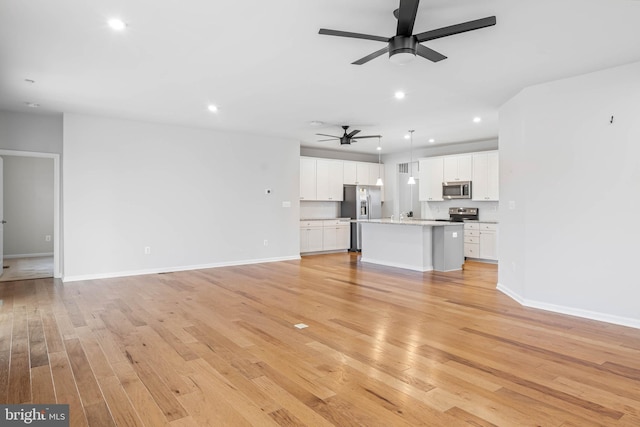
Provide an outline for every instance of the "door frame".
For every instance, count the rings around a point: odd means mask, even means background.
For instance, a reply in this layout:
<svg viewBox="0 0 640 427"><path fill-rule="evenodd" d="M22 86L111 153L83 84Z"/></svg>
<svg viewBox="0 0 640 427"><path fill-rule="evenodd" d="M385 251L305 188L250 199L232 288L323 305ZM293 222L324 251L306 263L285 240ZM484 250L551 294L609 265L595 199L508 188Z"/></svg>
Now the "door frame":
<svg viewBox="0 0 640 427"><path fill-rule="evenodd" d="M60 159L60 154L55 153L33 152L13 150L0 149L0 156L17 156L26 157L49 158L54 160L54 172L53 181L54 189L53 200L54 204L53 211L53 247L54 259L53 263L54 271L54 278L62 278L62 252L61 229L61 214Z"/></svg>

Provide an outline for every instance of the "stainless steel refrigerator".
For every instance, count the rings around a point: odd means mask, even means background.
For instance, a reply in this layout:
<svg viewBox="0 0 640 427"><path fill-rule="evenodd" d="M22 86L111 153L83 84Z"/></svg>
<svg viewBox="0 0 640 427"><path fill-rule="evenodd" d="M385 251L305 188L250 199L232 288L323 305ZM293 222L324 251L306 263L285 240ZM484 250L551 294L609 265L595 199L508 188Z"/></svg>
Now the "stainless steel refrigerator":
<svg viewBox="0 0 640 427"><path fill-rule="evenodd" d="M381 192L379 187L373 186L364 186L344 185L344 197L341 206L341 216L350 218L353 220L359 220L380 219L382 214ZM361 251L361 223L351 223L351 242L350 251Z"/></svg>

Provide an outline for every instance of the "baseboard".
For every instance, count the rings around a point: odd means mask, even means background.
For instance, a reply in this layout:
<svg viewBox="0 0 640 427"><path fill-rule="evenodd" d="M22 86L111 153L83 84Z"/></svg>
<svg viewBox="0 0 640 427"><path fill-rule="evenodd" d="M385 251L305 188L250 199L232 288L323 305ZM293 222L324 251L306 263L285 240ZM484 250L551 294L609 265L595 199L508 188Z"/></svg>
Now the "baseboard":
<svg viewBox="0 0 640 427"><path fill-rule="evenodd" d="M413 265L389 262L377 260L369 258L365 258L365 256L361 257L361 262L381 265L398 268L406 269L414 271L422 272L431 271L433 270L433 266L429 266L424 269L420 269Z"/></svg>
<svg viewBox="0 0 640 427"><path fill-rule="evenodd" d="M534 308L561 314L569 315L592 320L640 329L640 319L629 318L572 307L553 304L527 299L522 297L499 283L496 288L501 292L513 299L520 304L526 307Z"/></svg>
<svg viewBox="0 0 640 427"><path fill-rule="evenodd" d="M133 276L155 274L205 269L254 264L295 260L300 260L300 256L289 256L287 257L279 257L259 259L246 260L196 265L182 266L151 269L117 272L85 275L63 276L62 280L64 283L78 281L93 280Z"/></svg>
<svg viewBox="0 0 640 427"><path fill-rule="evenodd" d="M477 262L492 264L498 264L498 260L487 259L470 257L465 257L465 261L466 260Z"/></svg>
<svg viewBox="0 0 640 427"><path fill-rule="evenodd" d="M24 254L4 255L3 256L4 259L9 259L26 258L30 258L43 257L52 256L54 255L53 251L48 253L44 253Z"/></svg>

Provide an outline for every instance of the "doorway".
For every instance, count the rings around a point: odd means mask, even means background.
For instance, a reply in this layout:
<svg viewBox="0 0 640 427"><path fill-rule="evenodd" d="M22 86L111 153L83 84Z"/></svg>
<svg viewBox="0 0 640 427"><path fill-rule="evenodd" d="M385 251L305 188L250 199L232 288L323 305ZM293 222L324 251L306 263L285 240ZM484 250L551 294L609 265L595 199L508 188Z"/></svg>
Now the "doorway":
<svg viewBox="0 0 640 427"><path fill-rule="evenodd" d="M0 181L4 194L4 219L9 222L0 226L4 228L4 237L0 243L3 247L3 273L0 277L0 282L49 277L61 278L60 241L60 154L0 150L0 155L4 160L4 170Z"/></svg>

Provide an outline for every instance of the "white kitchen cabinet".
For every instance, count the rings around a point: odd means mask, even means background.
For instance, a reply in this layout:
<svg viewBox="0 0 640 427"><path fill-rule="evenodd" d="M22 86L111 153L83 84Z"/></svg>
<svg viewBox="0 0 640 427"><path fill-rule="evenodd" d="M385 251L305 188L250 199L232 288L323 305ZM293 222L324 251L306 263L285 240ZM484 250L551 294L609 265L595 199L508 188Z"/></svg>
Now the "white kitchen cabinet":
<svg viewBox="0 0 640 427"><path fill-rule="evenodd" d="M497 224L487 223L464 223L464 257L498 261L497 240Z"/></svg>
<svg viewBox="0 0 640 427"><path fill-rule="evenodd" d="M443 201L442 193L443 171L444 164L442 157L433 157L427 158L419 159L419 171L418 175L419 179L419 201Z"/></svg>
<svg viewBox="0 0 640 427"><path fill-rule="evenodd" d="M384 165L380 164L380 166L376 163L369 163L369 175L368 182L372 183L367 185L375 185L379 176L381 178L384 180Z"/></svg>
<svg viewBox="0 0 640 427"><path fill-rule="evenodd" d="M316 187L317 183L316 172L316 159L312 158L300 157L300 200L316 200Z"/></svg>
<svg viewBox="0 0 640 427"><path fill-rule="evenodd" d="M341 160L317 159L316 164L316 175L317 179L316 188L316 200L323 201L343 201L343 163Z"/></svg>
<svg viewBox="0 0 640 427"><path fill-rule="evenodd" d="M499 201L499 156L497 150L496 152L481 153L473 154L472 199L478 201Z"/></svg>
<svg viewBox="0 0 640 427"><path fill-rule="evenodd" d="M375 179L373 183L370 182L370 163L361 162L357 162L356 165L357 174L356 185L375 185Z"/></svg>
<svg viewBox="0 0 640 427"><path fill-rule="evenodd" d="M479 250L479 257L483 259L494 260L498 260L497 243L497 224L486 224L480 223Z"/></svg>
<svg viewBox="0 0 640 427"><path fill-rule="evenodd" d="M380 173L378 163L374 163L351 161L343 161L343 185L375 185L379 175L384 180L384 164L380 164Z"/></svg>
<svg viewBox="0 0 640 427"><path fill-rule="evenodd" d="M443 167L444 167L443 178L444 182L455 181L472 181L472 156L467 154L463 155L445 156Z"/></svg>
<svg viewBox="0 0 640 427"><path fill-rule="evenodd" d="M356 185L357 179L357 168L356 166L357 162L351 161L343 161L343 185Z"/></svg>
<svg viewBox="0 0 640 427"><path fill-rule="evenodd" d="M350 223L345 221L335 220L327 220L323 222L323 251L347 250L350 246Z"/></svg>
<svg viewBox="0 0 640 427"><path fill-rule="evenodd" d="M300 253L311 252L318 252L323 250L323 228L322 221L301 221L300 226Z"/></svg>
<svg viewBox="0 0 640 427"><path fill-rule="evenodd" d="M480 249L479 248L479 223L464 223L464 256L471 258L479 258Z"/></svg>
<svg viewBox="0 0 640 427"><path fill-rule="evenodd" d="M330 220L312 220L300 221L300 253L331 251L348 250L350 246L350 222L336 219Z"/></svg>

